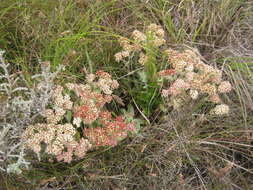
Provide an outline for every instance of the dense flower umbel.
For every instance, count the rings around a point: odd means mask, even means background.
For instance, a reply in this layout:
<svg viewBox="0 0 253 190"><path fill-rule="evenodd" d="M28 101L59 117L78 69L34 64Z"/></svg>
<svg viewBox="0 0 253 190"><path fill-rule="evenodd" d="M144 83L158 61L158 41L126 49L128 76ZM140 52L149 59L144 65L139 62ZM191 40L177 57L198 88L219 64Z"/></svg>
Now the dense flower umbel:
<svg viewBox="0 0 253 190"><path fill-rule="evenodd" d="M27 147L32 150L36 153L39 154L41 150L41 144L44 143L47 145L45 152L56 156L61 154L64 152L64 148L67 144L75 142L77 144L79 143L75 141L74 135L76 134L76 130L72 125L68 123L63 125L50 123L46 123L42 124L38 124L31 126L28 127L25 132L23 136L23 137L26 141L26 147Z"/></svg>
<svg viewBox="0 0 253 190"><path fill-rule="evenodd" d="M49 109L45 110L43 114L46 118L48 123L52 123L55 124L59 122L64 114L66 113L66 110L71 110L73 105L73 103L70 99L70 96L68 95L63 95L63 87L58 85L57 85L54 90L53 92L52 101L54 106L53 109Z"/></svg>
<svg viewBox="0 0 253 190"><path fill-rule="evenodd" d="M142 65L144 65L146 61L147 63L148 57L143 47L147 46L147 44L152 44L152 46L157 48L165 44L164 33L164 31L161 26L155 24L151 24L146 28L145 33L138 31L140 30L135 30L132 32L132 36L131 36L133 40L131 42L126 38L121 38L119 39L119 43L123 49L123 50L115 54L115 60L118 62L122 61L124 58L129 57L133 52L138 53L139 57L139 58L138 62Z"/></svg>
<svg viewBox="0 0 253 190"><path fill-rule="evenodd" d="M96 75L91 74L87 75L87 85L81 85L77 84L69 83L66 85L68 89L74 91L76 95L80 98L80 102L79 104L74 106L73 110L74 114L74 119L78 126L80 122L77 121L81 119L84 124L90 124L95 121L98 117L101 110L104 106L106 103L110 103L112 99L111 95L114 89L118 88L119 85L117 81L112 79L110 75L109 74L101 70L96 72Z"/></svg>
<svg viewBox="0 0 253 190"><path fill-rule="evenodd" d="M88 150L91 149L92 146L87 139L81 138L78 142L74 136L77 132L73 125L68 123L63 125L49 123L49 124L46 123L42 124L38 124L28 127L23 135L23 138L26 142L25 147L32 150L39 156L41 152L41 145L44 143L46 146L45 152L50 155L56 156L57 161L62 161L70 163L72 161L73 157L77 157L79 159L83 158ZM67 151L64 149L67 148Z"/></svg>
<svg viewBox="0 0 253 190"><path fill-rule="evenodd" d="M225 104L220 104L222 105L218 105L210 111L211 114L222 115L230 113L229 112L229 106Z"/></svg>
<svg viewBox="0 0 253 190"><path fill-rule="evenodd" d="M133 123L126 123L123 119L123 118L119 116L115 118L111 118L111 113L107 111L105 111L100 113L100 118L99 123L103 126L101 127L89 128L85 128L83 132L85 136L89 139L89 141L93 143L96 147L101 146L115 146L121 140L127 137L128 133L129 132L134 131L134 127Z"/></svg>
<svg viewBox="0 0 253 190"><path fill-rule="evenodd" d="M67 146L67 151L62 152L62 153L57 155L56 157L57 161L62 161L70 163L72 161L72 157L75 155L76 157L80 159L84 157L86 154L86 152L92 148L92 146L88 140L83 138L81 138L79 142L75 141L70 142L65 144L66 148Z"/></svg>
<svg viewBox="0 0 253 190"><path fill-rule="evenodd" d="M83 90L78 86L74 84L67 84L68 88L74 91L78 95L79 95L81 100L79 106L74 107L74 120L77 126L80 126L81 121L85 124L90 124L96 121L100 126L84 128L83 133L93 145L94 147L103 146L114 146L121 140L127 137L128 132L133 130L133 123L127 123L119 116L114 119L112 118L111 113L107 111L104 107L105 104L111 102L112 98L112 93L114 89L118 88L119 85L117 81L112 79L112 78L107 72L101 71L97 71L95 75L88 75L89 87L88 86Z"/></svg>
<svg viewBox="0 0 253 190"><path fill-rule="evenodd" d="M121 140L127 137L128 132L134 130L134 126L132 122L127 122L121 117L112 118L112 113L107 111L104 106L106 103L110 103L112 100L112 94L114 89L118 88L119 85L117 81L112 79L111 75L101 70L96 72L96 74L87 74L86 79L86 84L67 83L65 90L63 86L56 86L53 93L51 109L47 109L43 114L47 122L33 125L34 126L28 126L22 138L26 141L25 147L34 151L39 156L42 151L42 144L46 145L45 153L54 156L56 160L70 163L74 159L79 159L83 158L88 150L101 146L114 146ZM83 133L79 139L75 137L78 132L76 128L84 126ZM61 124L70 112L72 118L67 119L69 123ZM70 96L70 91L74 92L75 96ZM98 124L100 126L93 127Z"/></svg>
<svg viewBox="0 0 253 190"><path fill-rule="evenodd" d="M221 103L221 100L219 96L220 93L226 93L232 90L231 84L227 81L222 81L222 71L215 68L202 62L200 58L194 51L190 50L186 50L182 52L170 49L165 51L168 55L168 63L171 67L171 69L160 71L159 73L161 77L171 79L172 75L174 79L170 80L170 86L166 89L162 89L162 96L167 97L170 102L176 102L176 105L172 105L175 107L181 106L177 103L182 102L179 104L184 104L184 100L186 100L188 94L192 99L196 100L200 94L204 94L208 95L208 100L215 103ZM226 107L226 112L228 112L229 107Z"/></svg>

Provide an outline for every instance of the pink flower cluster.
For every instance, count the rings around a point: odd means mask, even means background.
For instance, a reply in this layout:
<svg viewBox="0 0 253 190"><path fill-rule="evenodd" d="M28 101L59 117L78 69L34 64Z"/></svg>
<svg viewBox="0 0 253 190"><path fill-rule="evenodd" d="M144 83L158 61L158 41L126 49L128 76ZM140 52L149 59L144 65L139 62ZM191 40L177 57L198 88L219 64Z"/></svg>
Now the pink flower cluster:
<svg viewBox="0 0 253 190"><path fill-rule="evenodd" d="M76 124L79 128L80 122L82 122L85 124L90 124L96 120L99 116L100 111L101 111L106 103L110 103L112 100L112 96L111 96L114 89L118 88L119 85L117 81L112 79L110 75L109 74L101 70L96 72L96 75L91 74L87 75L87 84L85 85L69 83L66 85L68 89L74 91L77 96L80 100L74 107L73 110L74 116L74 120L77 121Z"/></svg>
<svg viewBox="0 0 253 190"><path fill-rule="evenodd" d="M65 144L67 151L63 151L62 153L57 155L56 157L57 161L63 161L69 163L72 161L74 155L79 159L83 158L86 154L86 152L92 148L92 144L90 144L90 143L87 139L81 138L79 142L75 141L73 141L69 143Z"/></svg>
<svg viewBox="0 0 253 190"><path fill-rule="evenodd" d="M85 124L91 124L95 121L100 126L84 128L83 135L92 143L94 147L103 146L114 146L121 140L127 137L128 132L133 130L133 123L126 123L123 118L119 116L115 118L112 118L111 112L107 111L104 105L112 101L112 93L114 89L118 88L118 83L116 80L112 80L111 76L107 72L101 71L97 71L95 75L91 74L87 76L87 83L86 87L75 84L67 84L67 87L75 92L75 94L79 96L80 101L73 109L75 124L79 127L82 121Z"/></svg>
<svg viewBox="0 0 253 190"><path fill-rule="evenodd" d="M62 86L57 85L54 90L52 98L52 103L51 108L46 110L43 115L46 119L46 123L41 123L30 126L28 126L22 138L26 141L25 148L32 150L40 157L40 153L42 152L42 144L46 145L45 153L52 155L56 158L57 161L61 161L69 163L73 160L83 158L88 150L102 146L115 146L121 140L127 137L129 131L134 131L134 124L130 122L126 122L122 117L118 116L115 118L112 117L112 113L106 110L105 104L112 102L112 93L119 85L117 81L112 79L111 75L101 70L93 74L87 74L86 79L86 84L67 83L65 88ZM68 123L62 124L68 113L71 113L71 118L68 118ZM82 134L76 135L80 132L76 129L82 127ZM75 136L81 136L77 139ZM70 93L74 91L74 95Z"/></svg>
<svg viewBox="0 0 253 190"><path fill-rule="evenodd" d="M116 146L118 142L127 137L128 133L129 132L134 131L134 127L133 123L126 123L123 119L123 118L119 116L115 118L112 118L111 113L107 111L104 111L100 113L100 117L99 124L101 124L101 128L100 126L93 128L85 128L83 131L84 135L97 147L102 146Z"/></svg>
<svg viewBox="0 0 253 190"><path fill-rule="evenodd" d="M164 97L168 97L171 102L178 102L174 107L179 107L178 101L183 105L188 96L193 99L197 99L200 94L207 95L209 101L216 103L221 103L221 100L219 94L226 93L231 91L232 87L229 81L222 81L222 71L215 68L202 62L200 58L194 51L188 50L181 52L174 50L169 49L165 51L168 55L168 65L172 68L165 70L159 72L159 75L164 78L171 80L169 87L162 90L162 94Z"/></svg>

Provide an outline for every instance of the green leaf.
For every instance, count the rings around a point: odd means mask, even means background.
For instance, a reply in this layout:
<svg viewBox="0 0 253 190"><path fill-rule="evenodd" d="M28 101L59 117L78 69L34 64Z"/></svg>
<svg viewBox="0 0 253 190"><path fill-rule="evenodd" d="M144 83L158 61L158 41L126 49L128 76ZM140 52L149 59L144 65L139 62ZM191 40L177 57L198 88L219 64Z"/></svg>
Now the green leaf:
<svg viewBox="0 0 253 190"><path fill-rule="evenodd" d="M72 112L71 111L67 111L67 113L65 117L68 123L71 123L72 116Z"/></svg>

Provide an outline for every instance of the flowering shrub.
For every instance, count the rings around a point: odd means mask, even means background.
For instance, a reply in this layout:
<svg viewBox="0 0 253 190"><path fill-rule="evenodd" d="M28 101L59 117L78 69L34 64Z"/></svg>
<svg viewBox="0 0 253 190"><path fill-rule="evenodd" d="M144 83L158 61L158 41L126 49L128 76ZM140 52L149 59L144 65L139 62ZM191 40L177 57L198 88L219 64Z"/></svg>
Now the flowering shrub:
<svg viewBox="0 0 253 190"><path fill-rule="evenodd" d="M58 68L56 72L51 72L48 62L39 62L41 66L41 72L31 76L34 82L33 88L28 86L21 72L13 73L10 72L12 65L6 62L3 56L4 52L0 51L0 125L0 169L9 173L21 173L23 168L28 168L29 162L25 159L24 142L21 136L28 125L34 122L34 120L38 118L45 109L52 95L53 84L54 85L53 81L61 69L61 67Z"/></svg>
<svg viewBox="0 0 253 190"><path fill-rule="evenodd" d="M141 32L138 30L133 30L132 35L133 41L131 42L126 38L121 38L119 39L119 43L123 50L115 54L115 58L117 62L118 62L131 55L131 53L136 53L136 51L139 55L139 58L138 63L142 64L140 65L145 65L145 64L148 60L150 56L151 55L147 53L153 53L152 50L161 46L165 44L164 33L164 31L161 26L159 26L155 24L150 24L145 31L145 33Z"/></svg>
<svg viewBox="0 0 253 190"><path fill-rule="evenodd" d="M168 55L168 65L172 68L167 70L163 70L159 72L160 76L169 80L169 86L162 90L162 95L176 108L180 107L187 101L189 101L188 97L195 100L201 95L207 95L207 101L209 101L218 104L222 102L218 94L230 92L232 88L231 84L227 81L222 81L222 71L204 63L201 60L197 54L190 50L186 50L182 52L170 49L165 51ZM219 115L228 113L229 108L224 109L218 109L224 111L210 111Z"/></svg>
<svg viewBox="0 0 253 190"><path fill-rule="evenodd" d="M204 63L196 53L191 50L179 51L170 49L162 50L161 46L165 45L166 41L164 31L161 26L154 24L150 24L146 29L144 33L137 30L133 31L132 36L132 41L125 38L120 38L119 43L123 49L122 51L115 54L115 58L118 62L123 60L127 57L132 57L135 53L139 57L138 62L139 64L144 65L146 77L151 78L157 75L168 82L163 85L162 95L170 105L177 109L191 100L188 97L195 101L201 95L207 95L207 100L216 104L222 104L212 110L211 113L220 115L228 113L229 107L222 103L219 94L230 92L232 87L229 81L222 81L222 71ZM165 64L168 69L162 70L157 73L156 69L162 66L162 62L157 60L159 55L164 55L168 57ZM149 74L151 70L152 74Z"/></svg>
<svg viewBox="0 0 253 190"><path fill-rule="evenodd" d="M35 152L40 159L40 153L43 152L42 145L46 146L44 152L54 157L57 161L61 161L70 163L73 160L83 158L88 150L90 150L100 146L115 146L120 141L127 137L128 132L135 132L135 126L134 119L125 118L120 116L113 118L111 113L105 108L105 104L112 102L112 94L114 89L118 88L119 85L117 81L112 79L111 75L101 70L96 72L96 74L87 74L86 79L86 84L68 83L64 86L57 85L54 89L51 105L51 108L44 111L43 115L46 119L46 123L40 123L28 126L22 138L26 141L25 147ZM77 128L81 128L82 133L78 132Z"/></svg>

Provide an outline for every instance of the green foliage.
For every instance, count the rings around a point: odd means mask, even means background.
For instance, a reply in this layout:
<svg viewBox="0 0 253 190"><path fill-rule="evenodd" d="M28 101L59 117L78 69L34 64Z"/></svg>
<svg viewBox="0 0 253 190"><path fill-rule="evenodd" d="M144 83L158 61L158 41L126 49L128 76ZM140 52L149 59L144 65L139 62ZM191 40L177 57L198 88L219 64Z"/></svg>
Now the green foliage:
<svg viewBox="0 0 253 190"><path fill-rule="evenodd" d="M67 111L66 115L65 116L66 119L68 123L71 123L72 117L72 112L71 111Z"/></svg>
<svg viewBox="0 0 253 190"><path fill-rule="evenodd" d="M136 103L140 108L143 113L148 117L150 117L158 108L162 102L162 99L160 93L160 87L161 89L160 82L161 82L158 76L157 75L158 70L163 66L163 59L161 59L159 48L154 46L153 42L154 38L151 33L146 33L147 38L143 47L145 54L147 57L147 59L144 64L144 70L140 71L138 71L138 75L134 81L134 84L132 90L130 91L133 98L136 102ZM140 63L132 63L137 65Z"/></svg>
<svg viewBox="0 0 253 190"><path fill-rule="evenodd" d="M143 73L140 73L140 79L139 77L140 82L136 82L133 89L129 92L131 92L133 97L136 102L136 103L141 109L144 114L149 117L153 112L154 114L154 110L157 109L160 104L162 100L160 94L160 87L156 82L152 82L148 80L146 75L143 71Z"/></svg>
<svg viewBox="0 0 253 190"><path fill-rule="evenodd" d="M144 47L144 50L146 54L147 58L147 60L144 65L144 69L147 80L148 81L144 81L149 85L149 82L151 85L152 86L157 83L157 67L158 63L156 57L158 53L158 48L154 47L155 46L151 43L153 39L153 38L152 34L146 34L147 38L146 43Z"/></svg>

